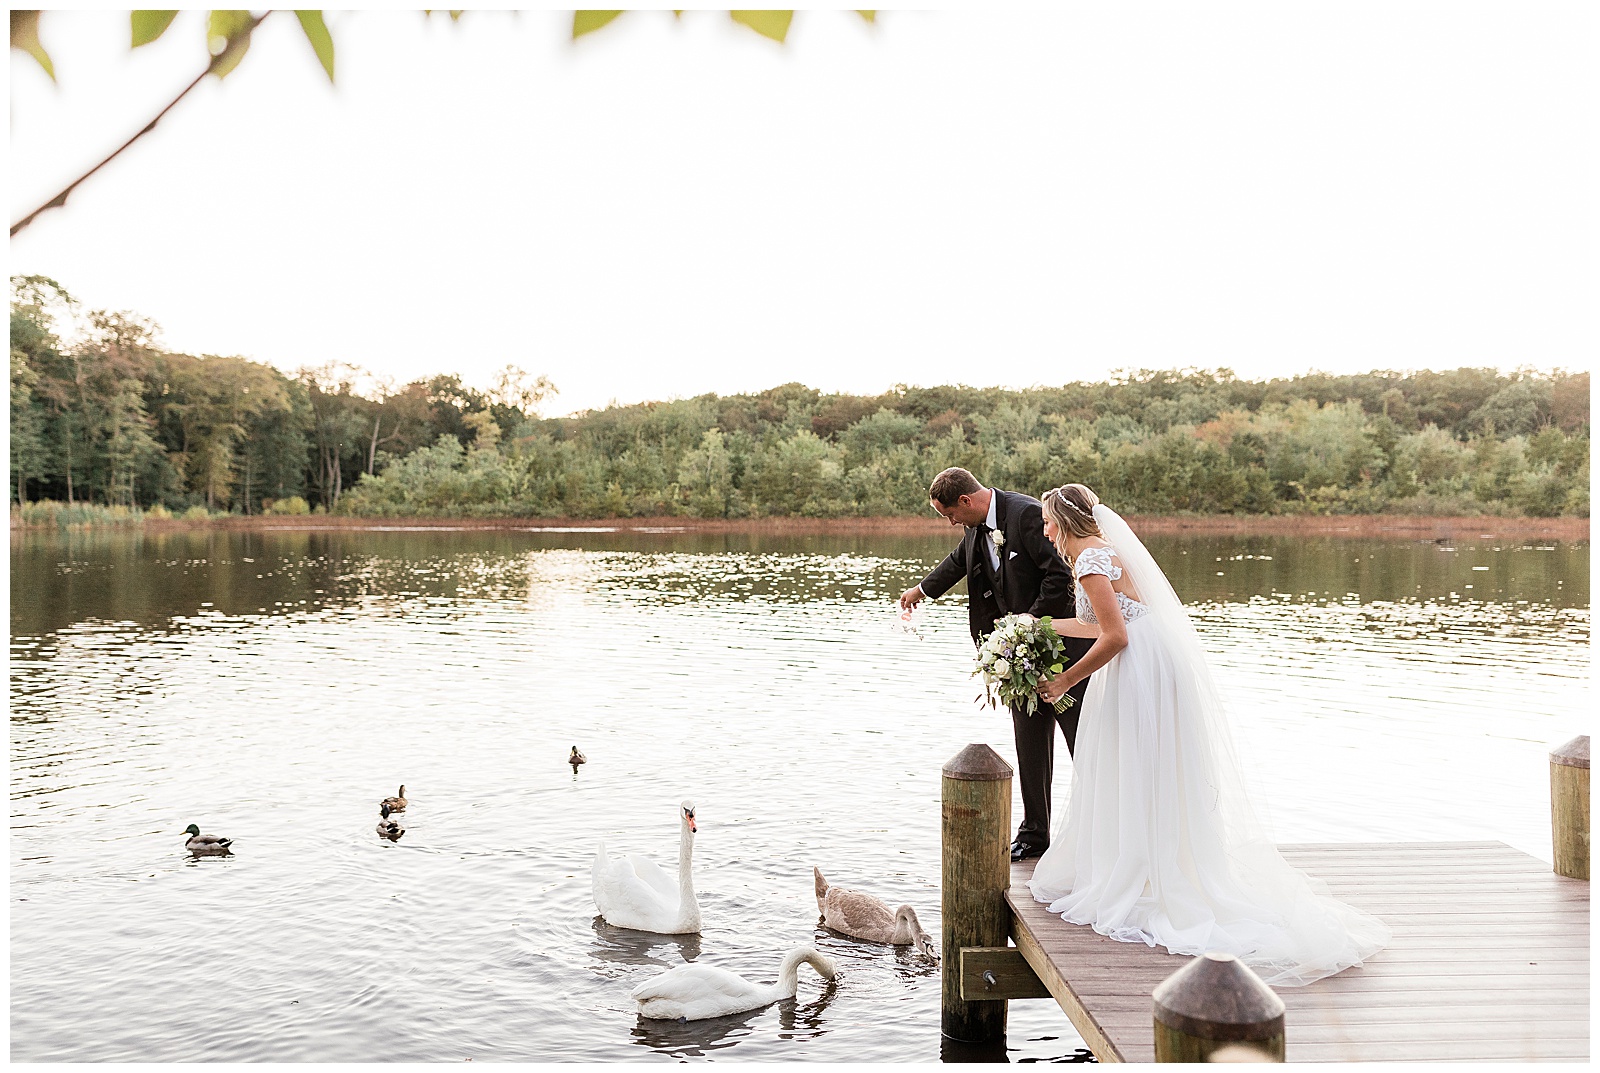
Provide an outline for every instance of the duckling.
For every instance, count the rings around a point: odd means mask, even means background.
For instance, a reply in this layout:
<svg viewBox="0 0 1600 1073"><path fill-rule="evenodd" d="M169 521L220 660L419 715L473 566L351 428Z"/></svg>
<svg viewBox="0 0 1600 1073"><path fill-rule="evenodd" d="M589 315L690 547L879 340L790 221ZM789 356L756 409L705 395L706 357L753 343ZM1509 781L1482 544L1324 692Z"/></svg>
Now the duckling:
<svg viewBox="0 0 1600 1073"><path fill-rule="evenodd" d="M386 798L380 803L380 807L387 807L390 812L402 812L406 810L407 806L407 800L405 796L405 786L401 783L397 796Z"/></svg>
<svg viewBox="0 0 1600 1073"><path fill-rule="evenodd" d="M189 836L186 842L186 848L190 853L198 855L217 854L229 854L232 839L215 835L202 835L198 826L191 823L183 833Z"/></svg>
<svg viewBox="0 0 1600 1073"><path fill-rule="evenodd" d="M376 826L376 831L379 835L392 841L398 840L404 833L404 828L398 821L389 818L392 810L387 803L380 806L381 819Z"/></svg>
<svg viewBox="0 0 1600 1073"><path fill-rule="evenodd" d="M587 758L576 746L572 746L570 754L567 762L575 767L587 762Z"/></svg>

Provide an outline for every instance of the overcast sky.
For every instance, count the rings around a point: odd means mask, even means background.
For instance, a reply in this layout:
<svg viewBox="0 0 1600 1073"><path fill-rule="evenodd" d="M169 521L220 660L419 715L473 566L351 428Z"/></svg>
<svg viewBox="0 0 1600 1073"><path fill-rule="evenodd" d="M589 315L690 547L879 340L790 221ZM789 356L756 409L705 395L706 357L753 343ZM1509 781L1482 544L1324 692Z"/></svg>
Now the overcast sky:
<svg viewBox="0 0 1600 1073"><path fill-rule="evenodd" d="M1229 366L1242 376L1467 365L1589 368L1595 72L1594 31L1583 3L1339 3L1086 4L1055 12L884 12L874 27L848 12L800 12L784 47L731 24L724 12L634 13L573 44L568 13L471 12L458 23L417 13L330 13L339 77L331 87L288 12L269 17L237 72L196 89L156 130L11 243L11 271L52 275L89 306L133 310L156 319L170 349L251 356L287 368L343 359L400 381L447 370L481 386L508 361L551 376L562 391L547 413L801 381L824 390L878 392L898 383L1057 384L1136 367ZM126 12L46 13L42 29L60 84L11 52L10 212L15 221L144 123L205 64L201 13L183 13L161 41L130 54Z"/></svg>

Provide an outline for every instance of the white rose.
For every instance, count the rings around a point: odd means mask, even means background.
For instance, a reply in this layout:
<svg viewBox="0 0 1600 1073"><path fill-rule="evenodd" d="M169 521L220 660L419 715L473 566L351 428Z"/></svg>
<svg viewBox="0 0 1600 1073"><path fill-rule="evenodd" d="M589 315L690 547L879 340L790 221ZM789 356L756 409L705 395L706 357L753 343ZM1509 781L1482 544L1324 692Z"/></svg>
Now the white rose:
<svg viewBox="0 0 1600 1073"><path fill-rule="evenodd" d="M991 532L991 538L995 547L1000 548L1004 547L1006 542L1004 533L998 529Z"/></svg>
<svg viewBox="0 0 1600 1073"><path fill-rule="evenodd" d="M1003 658L994 663L994 673L999 677L1003 678L1009 675L1011 669L1011 665L1009 661Z"/></svg>

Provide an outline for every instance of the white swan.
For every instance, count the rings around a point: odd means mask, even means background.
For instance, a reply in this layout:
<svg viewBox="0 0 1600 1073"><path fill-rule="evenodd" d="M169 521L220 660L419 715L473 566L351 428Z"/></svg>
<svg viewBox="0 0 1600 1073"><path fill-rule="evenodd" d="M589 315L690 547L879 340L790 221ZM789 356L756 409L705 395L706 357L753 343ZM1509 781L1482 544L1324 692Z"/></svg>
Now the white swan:
<svg viewBox="0 0 1600 1073"><path fill-rule="evenodd" d="M871 895L853 889L831 886L818 869L814 867L815 894L824 925L831 929L856 938L893 945L911 944L928 957L938 961L939 953L933 940L922 928L913 908L908 904L893 910L884 902Z"/></svg>
<svg viewBox="0 0 1600 1073"><path fill-rule="evenodd" d="M676 882L661 868L647 858L636 856L609 858L603 841L598 845L591 869L593 895L597 909L607 922L615 926L642 931L670 934L700 933L701 915L694 891L691 867L694 836L697 830L693 802L685 801L681 804L679 874Z"/></svg>
<svg viewBox="0 0 1600 1073"><path fill-rule="evenodd" d="M831 980L837 975L835 963L807 945L790 951L782 963L778 982L770 985L753 983L727 970L708 965L690 964L676 967L640 985L631 992L642 1017L663 1020L697 1020L734 1014L755 1009L796 995L798 982L798 967L801 962L809 963L823 978Z"/></svg>

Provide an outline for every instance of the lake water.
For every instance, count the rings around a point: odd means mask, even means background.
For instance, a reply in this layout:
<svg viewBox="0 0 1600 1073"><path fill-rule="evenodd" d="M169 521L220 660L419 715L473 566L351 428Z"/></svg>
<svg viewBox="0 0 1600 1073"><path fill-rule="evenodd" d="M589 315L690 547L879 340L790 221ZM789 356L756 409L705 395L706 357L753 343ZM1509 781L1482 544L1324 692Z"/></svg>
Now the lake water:
<svg viewBox="0 0 1600 1073"><path fill-rule="evenodd" d="M855 943L818 929L810 869L915 908L938 934L940 767L969 742L987 742L1013 760L1008 716L975 705L963 597L928 604L914 636L897 628L892 600L946 552L950 537L791 537L653 532L306 532L13 536L11 564L11 1058L18 1060L928 1060L940 1057L938 969L905 950ZM1254 790L1280 841L1497 839L1549 861L1547 750L1588 729L1590 605L1588 543L1463 538L1455 542L1287 537L1155 537L1148 543L1191 608L1233 709ZM597 922L588 872L596 841L675 865L679 800L698 805L695 874L706 925L702 937L646 936ZM785 951L812 942L843 969L829 987L802 968L799 997L741 1017L681 1025L639 1020L628 991L664 968L697 959L770 982ZM1005 1055L1015 1061L1072 1059L1083 1045L1052 1001L1013 1002ZM375 836L377 802L405 782L411 803L398 844ZM236 840L230 858L190 859L179 833L189 822ZM1062 750L1054 797L1064 807L1071 775ZM591 761L575 774L564 759L575 744Z"/></svg>

